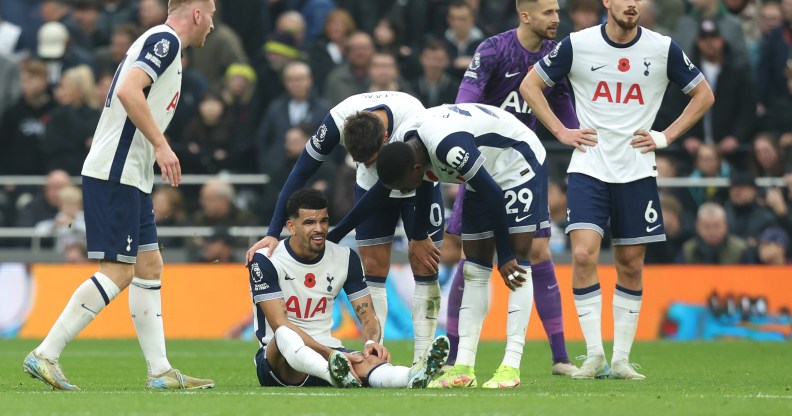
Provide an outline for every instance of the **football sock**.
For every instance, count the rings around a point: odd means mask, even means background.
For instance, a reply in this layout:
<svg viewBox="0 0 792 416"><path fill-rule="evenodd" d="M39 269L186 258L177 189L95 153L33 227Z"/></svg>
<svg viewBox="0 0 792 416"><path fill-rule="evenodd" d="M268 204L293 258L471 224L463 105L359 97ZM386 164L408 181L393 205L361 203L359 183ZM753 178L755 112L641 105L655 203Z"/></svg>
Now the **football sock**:
<svg viewBox="0 0 792 416"><path fill-rule="evenodd" d="M372 298L373 306L381 327L381 339L377 341L381 344L383 344L386 324L388 313L388 307L386 287L386 277L372 276L366 276L366 281Z"/></svg>
<svg viewBox="0 0 792 416"><path fill-rule="evenodd" d="M91 322L102 309L120 293L118 286L108 277L101 273L97 272L92 277L81 284L75 291L61 314L41 344L37 347L36 352L43 357L52 360L57 360L68 342L69 342Z"/></svg>
<svg viewBox="0 0 792 416"><path fill-rule="evenodd" d="M642 290L629 290L616 284L613 300L614 330L614 340L612 362L624 359L628 361L631 348L635 335L638 323L639 313L642 301Z"/></svg>
<svg viewBox="0 0 792 416"><path fill-rule="evenodd" d="M129 287L129 307L141 348L145 357L149 374L158 375L170 370L171 366L167 358L162 315L161 296L161 280L146 280L134 276Z"/></svg>
<svg viewBox="0 0 792 416"><path fill-rule="evenodd" d="M532 278L534 298L536 306L537 313L542 323L550 345L554 362L564 361L568 361L568 355L565 344L562 309L560 292L552 260L532 265Z"/></svg>
<svg viewBox="0 0 792 416"><path fill-rule="evenodd" d="M402 366L394 366L389 363L381 363L369 371L367 378L369 386L379 388L403 388L408 385L409 379L410 368Z"/></svg>
<svg viewBox="0 0 792 416"><path fill-rule="evenodd" d="M581 328L583 333L587 348L587 356L600 355L604 355L604 351L602 343L601 324L602 297L599 282L593 285L585 288L573 289L575 304Z"/></svg>
<svg viewBox="0 0 792 416"><path fill-rule="evenodd" d="M519 369L525 341L526 332L528 325L533 304L533 287L531 275L531 266L529 260L518 260L518 264L527 271L526 278L524 285L509 293L507 323L507 340L505 354L502 364Z"/></svg>
<svg viewBox="0 0 792 416"><path fill-rule="evenodd" d="M457 268L455 272L451 286L448 293L448 300L446 329L450 344L449 352L447 361L447 365L452 365L456 362L459 340L458 326L459 318L459 314L465 283L463 270L464 268L465 260L461 259L458 264Z"/></svg>
<svg viewBox="0 0 792 416"><path fill-rule="evenodd" d="M434 337L437 326L437 321L440 305L440 288L437 274L430 276L414 276L415 282L415 287L412 306L412 316L414 331L414 352L413 363L417 362L432 342Z"/></svg>
<svg viewBox="0 0 792 416"><path fill-rule="evenodd" d="M285 326L281 326L275 331L274 338L278 349L292 368L300 372L320 378L332 384L332 380L330 376L328 362L321 354L306 346L300 335L293 330Z"/></svg>
<svg viewBox="0 0 792 416"><path fill-rule="evenodd" d="M483 323L489 309L490 297L489 279L493 269L485 263L468 257L464 265L465 288L463 294L459 317L459 334L460 338L456 365L460 365L474 367L478 343Z"/></svg>

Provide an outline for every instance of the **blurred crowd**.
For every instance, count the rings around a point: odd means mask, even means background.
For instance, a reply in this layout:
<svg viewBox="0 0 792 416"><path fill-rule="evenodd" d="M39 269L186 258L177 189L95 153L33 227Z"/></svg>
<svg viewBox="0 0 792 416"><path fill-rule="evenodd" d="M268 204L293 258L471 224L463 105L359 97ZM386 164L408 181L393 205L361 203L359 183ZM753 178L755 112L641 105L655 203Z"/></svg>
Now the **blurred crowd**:
<svg viewBox="0 0 792 416"><path fill-rule="evenodd" d="M308 139L330 109L351 94L394 89L415 95L428 107L453 102L461 79L479 43L489 36L518 26L514 0L216 0L215 29L202 49L186 49L182 56L184 71L180 101L167 135L187 174L220 174L201 187L158 188L153 195L158 225L226 226L268 224L279 190ZM648 263L787 263L790 259L792 162L792 0L644 0L640 25L672 37L704 74L715 92L716 104L686 135L656 156L660 177L729 178L732 187L662 188L662 210L669 242L648 246ZM68 178L79 174L115 70L133 41L148 28L166 21L167 0L1 0L0 11L0 175L46 175L46 187L4 186L0 191L0 226L33 226L39 234L56 236L50 243L71 260L80 260L85 239L80 190ZM352 207L355 166L341 150L325 163L310 185L328 193L335 222ZM562 232L565 220L565 169L570 153L545 132L539 134L551 151L550 209L554 222L552 249L562 252L568 244ZM559 0L561 15L558 37L604 22L602 0ZM164 239L162 245L195 247L197 260L230 257L241 245L222 228L208 241ZM654 126L661 131L682 112L688 98L671 85ZM271 180L263 186L235 186L223 178L222 173L266 173ZM755 177L786 178L784 188L758 188ZM455 190L449 186L446 200L450 209Z"/></svg>

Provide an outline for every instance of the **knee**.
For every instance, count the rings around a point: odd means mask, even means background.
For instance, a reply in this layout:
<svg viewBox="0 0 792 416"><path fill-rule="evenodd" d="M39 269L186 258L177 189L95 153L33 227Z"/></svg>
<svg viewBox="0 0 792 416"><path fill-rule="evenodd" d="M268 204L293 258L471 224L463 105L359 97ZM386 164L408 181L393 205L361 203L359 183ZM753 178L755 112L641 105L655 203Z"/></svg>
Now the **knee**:
<svg viewBox="0 0 792 416"><path fill-rule="evenodd" d="M387 276L390 266L390 260L389 256L383 256L372 254L366 255L361 255L364 269L366 275L381 276Z"/></svg>
<svg viewBox="0 0 792 416"><path fill-rule="evenodd" d="M147 256L139 259L135 267L135 273L138 278L149 280L160 280L162 275L163 267L163 259L159 256Z"/></svg>
<svg viewBox="0 0 792 416"><path fill-rule="evenodd" d="M552 259L548 244L537 243L541 240L534 240L533 244L530 251L530 260L532 264L538 264L546 262Z"/></svg>
<svg viewBox="0 0 792 416"><path fill-rule="evenodd" d="M618 264L624 278L631 279L640 279L642 274L643 267L644 265L643 256L631 256L633 257L619 259Z"/></svg>
<svg viewBox="0 0 792 416"><path fill-rule="evenodd" d="M596 264L596 251L584 246L578 246L573 248L572 253L572 259L574 264L580 267L594 267Z"/></svg>

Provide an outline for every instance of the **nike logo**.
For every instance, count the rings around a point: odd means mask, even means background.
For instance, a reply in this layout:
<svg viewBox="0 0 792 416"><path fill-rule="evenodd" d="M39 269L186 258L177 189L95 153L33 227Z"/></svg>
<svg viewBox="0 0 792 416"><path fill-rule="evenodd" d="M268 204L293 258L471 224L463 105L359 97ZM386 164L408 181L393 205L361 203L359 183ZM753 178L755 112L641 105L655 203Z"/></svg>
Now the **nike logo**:
<svg viewBox="0 0 792 416"><path fill-rule="evenodd" d="M646 227L646 232L651 232L662 226L662 224L659 224L653 227Z"/></svg>
<svg viewBox="0 0 792 416"><path fill-rule="evenodd" d="M593 311L589 310L584 312L580 314L578 314L578 316L579 318L583 317L591 313Z"/></svg>
<svg viewBox="0 0 792 416"><path fill-rule="evenodd" d="M555 284L550 286L547 286L548 291L549 290L554 288L558 286L558 283Z"/></svg>
<svg viewBox="0 0 792 416"><path fill-rule="evenodd" d="M180 75L182 74L182 71L181 70L177 70L177 74Z"/></svg>
<svg viewBox="0 0 792 416"><path fill-rule="evenodd" d="M84 304L81 304L82 307L92 313L96 315L98 313L94 311L89 308L83 303Z"/></svg>
<svg viewBox="0 0 792 416"><path fill-rule="evenodd" d="M469 307L460 307L460 311L465 309L469 309Z"/></svg>
<svg viewBox="0 0 792 416"><path fill-rule="evenodd" d="M161 313L157 313L156 316L157 317L162 317L162 314Z"/></svg>
<svg viewBox="0 0 792 416"><path fill-rule="evenodd" d="M637 314L640 312L637 310L629 310L628 312L632 314Z"/></svg>
<svg viewBox="0 0 792 416"><path fill-rule="evenodd" d="M595 67L592 65L590 69L591 69L592 73L594 71L596 71L606 66L607 65L603 65L596 67Z"/></svg>
<svg viewBox="0 0 792 416"><path fill-rule="evenodd" d="M424 316L426 317L424 318L428 320L432 320L436 321L437 319L437 317Z"/></svg>
<svg viewBox="0 0 792 416"><path fill-rule="evenodd" d="M524 217L516 217L515 220L516 222L520 222L530 217L533 214L530 214Z"/></svg>
<svg viewBox="0 0 792 416"><path fill-rule="evenodd" d="M438 233L440 230L438 229L433 232L428 234L427 237L430 238L434 235Z"/></svg>
<svg viewBox="0 0 792 416"><path fill-rule="evenodd" d="M283 278L286 280L293 280L295 279L290 277L290 276L287 275Z"/></svg>
<svg viewBox="0 0 792 416"><path fill-rule="evenodd" d="M508 71L505 75L505 78L510 78L520 74L519 70L518 72L514 73L508 73Z"/></svg>
<svg viewBox="0 0 792 416"><path fill-rule="evenodd" d="M507 312L509 313L507 314L513 314L511 313L519 312L519 310L512 310Z"/></svg>

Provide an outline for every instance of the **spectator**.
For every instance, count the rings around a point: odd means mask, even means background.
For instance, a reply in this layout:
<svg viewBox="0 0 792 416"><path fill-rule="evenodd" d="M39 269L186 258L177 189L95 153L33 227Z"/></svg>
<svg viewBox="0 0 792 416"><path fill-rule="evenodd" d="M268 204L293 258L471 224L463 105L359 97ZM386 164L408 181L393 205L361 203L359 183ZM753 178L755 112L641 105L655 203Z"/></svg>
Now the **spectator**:
<svg viewBox="0 0 792 416"><path fill-rule="evenodd" d="M60 170L54 170L47 175L43 189L43 193L33 198L29 203L20 205L17 219L16 226L21 227L32 227L39 222L48 219L54 219L59 209L60 204L58 196L61 190L71 184L71 179L66 171Z"/></svg>
<svg viewBox="0 0 792 416"><path fill-rule="evenodd" d="M414 79L420 73L420 67L417 59L411 47L407 46L404 41L404 24L397 14L391 14L381 19L375 28L373 35L375 46L379 52L391 55L395 58L399 71L405 78Z"/></svg>
<svg viewBox="0 0 792 416"><path fill-rule="evenodd" d="M693 59L709 83L716 97L715 104L685 135L683 144L688 150L695 149L703 142L716 143L719 151L732 165L743 168L744 155L738 152L742 145L744 153L753 134L756 122L755 108L756 98L750 70L747 64L739 64L733 60L731 50L722 37L716 21L706 19L701 21L698 35L696 39ZM690 98L678 91L677 105L680 112Z"/></svg>
<svg viewBox="0 0 792 416"><path fill-rule="evenodd" d="M730 169L729 165L722 161L717 149L714 145L705 144L700 146L696 153L695 170L688 176L691 178L728 178L730 174ZM683 193L681 199L683 205L688 212L695 213L703 203L711 201L721 203L728 199L728 194L725 188L710 186L691 187L687 188L687 194Z"/></svg>
<svg viewBox="0 0 792 416"><path fill-rule="evenodd" d="M298 50L302 50L306 45L306 21L301 13L294 11L288 11L279 15L276 21L274 32L287 33L294 37L296 46ZM314 30L319 30L324 23L322 21Z"/></svg>
<svg viewBox="0 0 792 416"><path fill-rule="evenodd" d="M678 199L671 194L661 193L660 198L660 203L666 240L664 244L655 244L647 245L645 260L645 264L670 264L674 263L684 243L694 236L692 224Z"/></svg>
<svg viewBox="0 0 792 416"><path fill-rule="evenodd" d="M136 39L140 36L138 28L134 24L126 23L115 27L112 33L109 46L97 49L95 53L96 57L97 67L100 73L106 72L115 73L117 67L119 66L125 55Z"/></svg>
<svg viewBox="0 0 792 416"><path fill-rule="evenodd" d="M65 25L71 34L78 32L78 29L72 17L70 5L70 0L40 0L40 11L41 17L44 22L59 22Z"/></svg>
<svg viewBox="0 0 792 416"><path fill-rule="evenodd" d="M792 262L787 254L790 246L790 241L789 234L779 227L769 227L763 231L759 238L759 244L752 256L755 264L774 265L778 266L791 264Z"/></svg>
<svg viewBox="0 0 792 416"><path fill-rule="evenodd" d="M398 91L410 94L415 95L405 81L400 75L395 56L387 53L376 52L372 57L369 73L370 83L368 87L368 92L387 91Z"/></svg>
<svg viewBox="0 0 792 416"><path fill-rule="evenodd" d="M225 73L229 66L235 63L248 63L248 59L240 38L229 26L223 23L216 17L214 20L214 29L211 34L207 36L205 44L202 48L191 48L191 63L194 69L201 73L207 80L210 88L216 91L221 88L224 79Z"/></svg>
<svg viewBox="0 0 792 416"><path fill-rule="evenodd" d="M252 173L257 172L256 144L253 139L257 121L253 117L254 112L253 95L256 84L256 75L254 69L246 64L232 64L226 72L224 88L221 94L230 116L233 128L233 139L239 154L234 171L245 173Z"/></svg>
<svg viewBox="0 0 792 416"><path fill-rule="evenodd" d="M760 8L755 0L723 0L724 6L740 23L749 56L749 61L753 69L758 60L759 49L762 38L762 34L760 30Z"/></svg>
<svg viewBox="0 0 792 416"><path fill-rule="evenodd" d="M168 0L140 0L140 4L138 10L138 21L144 32L145 31L157 25L162 24L167 20Z"/></svg>
<svg viewBox="0 0 792 416"><path fill-rule="evenodd" d="M321 32L327 17L335 7L333 0L291 0L292 7L304 18L304 25L305 29L304 39L300 39L303 46L311 45Z"/></svg>
<svg viewBox="0 0 792 416"><path fill-rule="evenodd" d="M363 32L356 32L349 36L346 45L348 62L332 70L327 77L323 96L330 106L335 106L349 96L365 92L369 83L369 69L374 51L374 47L372 39L369 35Z"/></svg>
<svg viewBox="0 0 792 416"><path fill-rule="evenodd" d="M603 11L602 2L598 0L569 0L567 4L568 11L571 24L570 30L558 34L557 38L562 39L567 36L572 32L575 32L595 26L602 22L602 15Z"/></svg>
<svg viewBox="0 0 792 416"><path fill-rule="evenodd" d="M208 93L201 100L198 113L187 125L183 136L175 150L177 150L182 168L186 172L202 174L214 174L224 170L230 170L235 167L238 154L232 135L232 122L224 101L218 94Z"/></svg>
<svg viewBox="0 0 792 416"><path fill-rule="evenodd" d="M195 213L192 220L192 225L197 226L251 226L256 224L256 219L249 211L237 207L234 202L235 194L234 186L222 178L214 178L209 180L201 187L199 200L200 206L200 211Z"/></svg>
<svg viewBox="0 0 792 416"><path fill-rule="evenodd" d="M178 226L186 225L187 219L183 196L179 189L171 186L159 186L152 194L152 202L155 222L157 227ZM158 239L161 249L183 246L183 239L179 237L164 237L160 236Z"/></svg>
<svg viewBox="0 0 792 416"><path fill-rule="evenodd" d="M235 239L230 234L227 227L215 227L210 235L203 239L202 244L193 252L191 261L207 263L236 263L237 261L234 255L235 246L237 245Z"/></svg>
<svg viewBox="0 0 792 416"><path fill-rule="evenodd" d="M82 65L86 65L93 69L94 65L94 59L91 53L71 43L70 36L65 25L59 22L48 22L39 29L38 36L38 44L37 53L38 57L46 62L48 67L48 78L50 85L56 85L66 70Z"/></svg>
<svg viewBox="0 0 792 416"><path fill-rule="evenodd" d="M749 64L747 49L740 21L728 11L720 0L690 0L692 8L690 13L679 18L673 38L686 53L692 56L695 49L695 41L703 20L712 20L716 21L721 35L731 51L734 65L738 67Z"/></svg>
<svg viewBox="0 0 792 416"><path fill-rule="evenodd" d="M2 122L3 115L7 108L8 108L16 102L20 93L20 78L18 65L9 57L0 54L0 122Z"/></svg>
<svg viewBox="0 0 792 416"><path fill-rule="evenodd" d="M98 25L101 32L107 37L111 36L117 26L127 24L134 24L137 20L138 13L137 8L137 2L130 0L102 0L102 6Z"/></svg>
<svg viewBox="0 0 792 416"><path fill-rule="evenodd" d="M417 98L419 98L424 106L428 108L447 103L454 103L459 88L460 80L454 78L446 72L450 62L448 53L442 42L436 39L432 39L425 44L420 56L420 62L422 69L422 75L413 83L417 90Z"/></svg>
<svg viewBox="0 0 792 416"><path fill-rule="evenodd" d="M299 59L301 54L297 46L295 38L291 34L284 32L276 32L271 35L265 44L263 50L263 59L259 59L256 69L257 80L258 80L254 97L256 104L255 120L258 120L268 109L272 101L284 93L284 87L282 81L282 73L283 69L288 63L293 62Z"/></svg>
<svg viewBox="0 0 792 416"><path fill-rule="evenodd" d="M104 33L99 30L99 22L101 7L98 0L74 0L72 15L75 22L77 30L73 33L74 43L79 46L87 50L95 50L96 48L105 46L109 44L109 37Z"/></svg>
<svg viewBox="0 0 792 416"><path fill-rule="evenodd" d="M769 210L758 203L758 190L753 176L744 172L737 172L731 175L731 185L729 189L729 199L724 206L729 226L729 233L745 240L749 245L754 246L758 236L765 228L776 225L775 217Z"/></svg>
<svg viewBox="0 0 792 416"><path fill-rule="evenodd" d="M788 233L792 233L792 203L788 195L792 194L792 175L787 175L785 179L787 183L787 188L785 192L777 188L771 188L767 190L763 201L765 206L772 212L775 217L776 223Z"/></svg>
<svg viewBox="0 0 792 416"><path fill-rule="evenodd" d="M82 191L78 186L70 185L61 189L57 195L59 209L54 218L46 219L39 222L34 226L34 234L40 236L55 237L55 247L58 252L64 252L67 245L77 241L83 243L86 241L86 228L83 208Z"/></svg>
<svg viewBox="0 0 792 416"><path fill-rule="evenodd" d="M175 110L173 118L166 131L167 136L172 138L176 141L182 140L187 125L192 119L198 115L199 104L208 90L208 82L204 76L192 67L190 58L191 52L194 48L190 48L181 55L182 67L182 84L178 104Z"/></svg>
<svg viewBox="0 0 792 416"><path fill-rule="evenodd" d="M285 168L287 162L284 157L283 148L283 140L288 130L301 124L306 123L312 130L318 127L330 109L329 105L322 99L313 93L310 67L302 62L294 62L287 65L283 72L283 80L286 92L272 103L258 129L256 137L256 143L258 150L258 166L260 172L272 175Z"/></svg>
<svg viewBox="0 0 792 416"><path fill-rule="evenodd" d="M787 163L792 163L792 158L787 158L785 151L779 144L775 137L771 134L764 132L756 135L753 141L752 148L752 156L750 162L750 167L752 172L755 177L780 177L784 175L785 171L785 167Z"/></svg>
<svg viewBox="0 0 792 416"><path fill-rule="evenodd" d="M444 35L444 41L452 63L449 72L456 77L461 79L468 66L479 64L474 60L474 53L478 46L484 39L484 34L479 28L475 26L475 14L473 8L464 0L452 0L448 7L447 18L447 22L449 26Z"/></svg>
<svg viewBox="0 0 792 416"><path fill-rule="evenodd" d="M283 142L283 162L278 169L272 171L269 182L265 187L261 207L258 211L267 224L271 220L280 191L300 155L303 151L315 127L305 124L301 124L286 130ZM336 168L332 161L327 161L320 165L319 169L307 182L305 186L320 190L326 194L332 194Z"/></svg>
<svg viewBox="0 0 792 416"><path fill-rule="evenodd" d="M20 83L22 94L18 101L4 112L0 126L0 145L4 150L0 155L0 174L8 175L41 174L45 172L43 164L44 159L41 149L50 115L56 105L48 89L46 66L42 61L29 60L21 65Z"/></svg>
<svg viewBox="0 0 792 416"><path fill-rule="evenodd" d="M672 34L670 27L662 25L658 20L660 19L658 8L654 0L642 0L643 5L641 10L640 21L641 26L645 28L659 33L668 36ZM676 3L681 5L681 1Z"/></svg>
<svg viewBox="0 0 792 416"><path fill-rule="evenodd" d="M677 259L679 263L692 264L712 264L725 265L742 263L745 259L747 248L745 241L728 233L728 226L724 209L720 205L709 202L701 205L698 211L696 225L696 236L684 243Z"/></svg>
<svg viewBox="0 0 792 416"><path fill-rule="evenodd" d="M675 29L678 19L683 15L688 4L687 2L676 0L650 0L650 2L644 2L644 9L648 7L652 9L657 23L655 27L657 28L660 33L670 36L672 32L665 32L662 30L671 30ZM643 15L641 18L642 22L639 24L643 24Z"/></svg>
<svg viewBox="0 0 792 416"><path fill-rule="evenodd" d="M87 155L95 129L100 117L100 113L93 74L87 66L81 66L66 70L54 95L60 105L53 112L45 133L45 138L42 148L48 170L63 169L73 176L81 173L84 160Z"/></svg>
<svg viewBox="0 0 792 416"><path fill-rule="evenodd" d="M313 73L316 86L319 91L324 90L325 80L332 69L342 64L345 60L345 39L356 30L356 25L351 16L346 10L340 9L336 9L327 16L324 27L324 32L316 41L310 50L309 55L309 62Z"/></svg>
<svg viewBox="0 0 792 416"><path fill-rule="evenodd" d="M786 75L792 42L792 0L781 0L781 9L783 20L782 24L767 34L763 40L757 74L760 106L758 108L758 115L763 115L777 99L781 98L788 93Z"/></svg>
<svg viewBox="0 0 792 416"><path fill-rule="evenodd" d="M14 25L4 25L7 30L0 39L0 43L8 42L11 46L6 47L14 47L19 57L23 59L28 58L35 53L35 49L37 42L37 32L42 23L41 15L39 11L40 3L27 0L4 0L0 2L0 18ZM22 30L19 32L14 26L15 26Z"/></svg>
<svg viewBox="0 0 792 416"><path fill-rule="evenodd" d="M780 143L782 147L792 151L792 117L788 116L792 113L792 56L788 62L785 74L786 89L777 95L771 106L767 109L765 121L766 129L780 135Z"/></svg>
<svg viewBox="0 0 792 416"><path fill-rule="evenodd" d="M774 29L781 26L784 20L781 9L780 3L776 1L766 1L761 4L759 16L759 27L762 39L769 34Z"/></svg>
<svg viewBox="0 0 792 416"><path fill-rule="evenodd" d="M7 56L12 56L15 52L20 43L22 32L22 27L2 19L2 10L0 10L0 56L4 55Z"/></svg>

